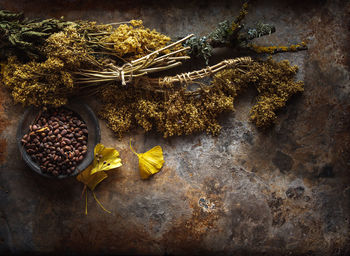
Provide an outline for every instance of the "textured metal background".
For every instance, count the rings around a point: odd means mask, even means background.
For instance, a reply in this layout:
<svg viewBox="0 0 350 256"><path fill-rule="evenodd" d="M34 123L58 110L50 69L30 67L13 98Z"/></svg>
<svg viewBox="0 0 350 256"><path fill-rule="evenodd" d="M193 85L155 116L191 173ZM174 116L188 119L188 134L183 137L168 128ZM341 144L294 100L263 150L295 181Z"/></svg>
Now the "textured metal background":
<svg viewBox="0 0 350 256"><path fill-rule="evenodd" d="M236 113L221 116L222 132L217 138L201 134L164 140L158 135L136 131L118 141L101 120L102 142L119 150L124 164L96 189L97 196L113 214L103 212L90 195L88 216L84 216L84 200L80 197L82 185L73 178L64 180L49 180L34 173L25 166L15 145L15 129L23 109L19 106L12 106L9 97L4 111L11 122L2 136L8 140L7 160L0 168L0 253L40 252L44 253L179 254L254 255L259 254L274 255L350 255L349 225L350 217L350 168L349 44L350 8L349 1L256 1L244 22L249 25L259 21L276 24L277 33L256 41L261 44L290 44L306 40L309 46L308 51L275 55L275 59L287 59L301 68L297 78L305 81L305 93L292 99L288 107L280 111L276 126L264 133L256 129L248 120L249 110L253 103L253 91L244 95L236 102ZM238 13L240 5L239 1L164 1L78 1L74 0L52 1L0 0L0 7L16 11L24 11L27 16L44 18L64 16L67 20L86 19L108 22L143 19L146 25L174 37L195 33L201 36L212 30L217 23ZM161 144L165 153L165 165L161 172L148 181L142 181L139 176L137 159L128 148L129 137L134 138L136 150L142 152ZM218 51L213 62L232 54L228 51ZM193 63L189 68L197 68Z"/></svg>

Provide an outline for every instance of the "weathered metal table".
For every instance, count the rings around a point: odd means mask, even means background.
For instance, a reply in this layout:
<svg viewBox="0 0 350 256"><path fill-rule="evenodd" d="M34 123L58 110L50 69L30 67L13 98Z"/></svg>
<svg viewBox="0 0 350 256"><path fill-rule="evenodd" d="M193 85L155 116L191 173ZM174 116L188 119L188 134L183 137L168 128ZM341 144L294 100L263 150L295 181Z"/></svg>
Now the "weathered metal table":
<svg viewBox="0 0 350 256"><path fill-rule="evenodd" d="M102 120L102 143L120 150L124 166L110 175L96 191L99 198L113 214L104 213L90 196L88 217L84 215L84 201L81 197L82 185L73 178L62 180L48 180L29 170L22 161L15 143L15 130L23 108L12 105L10 97L5 95L4 111L0 114L8 118L7 128L1 135L7 142L6 158L0 168L0 254L31 252L47 253L156 254L192 254L239 255L243 254L290 255L350 255L350 118L349 45L350 5L348 1L256 1L246 19L247 25L260 21L276 24L276 34L256 40L261 44L290 44L305 40L309 46L308 51L275 55L275 59L287 59L301 67L297 78L305 81L305 93L292 99L288 107L280 112L277 125L267 132L258 131L247 119L254 93L244 94L236 104L236 113L221 116L223 128L218 138L202 134L167 139L155 134L145 134L139 130L118 141ZM76 0L52 1L0 0L0 7L15 11L22 11L30 17L64 17L69 20L88 19L106 23L142 18L147 26L174 37L183 36L192 32L203 35L212 30L218 22L237 14L240 4L232 1L122 1L80 1ZM166 162L163 170L147 182L139 178L137 159L128 148L129 137L134 139L136 148L141 152L159 144L163 147ZM230 55L229 52L218 51L213 62ZM195 63L188 68L197 68Z"/></svg>

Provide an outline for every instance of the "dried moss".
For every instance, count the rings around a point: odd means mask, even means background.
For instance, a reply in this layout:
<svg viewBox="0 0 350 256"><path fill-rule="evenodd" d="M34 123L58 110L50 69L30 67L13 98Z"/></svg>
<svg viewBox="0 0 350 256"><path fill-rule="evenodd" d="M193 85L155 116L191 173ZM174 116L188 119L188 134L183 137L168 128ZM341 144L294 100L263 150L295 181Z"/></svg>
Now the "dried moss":
<svg viewBox="0 0 350 256"><path fill-rule="evenodd" d="M307 46L305 42L301 42L300 44L296 44L288 46L259 46L254 44L250 44L249 46L251 50L255 51L257 53L264 53L273 54L283 52L294 52L299 50L303 50L307 49Z"/></svg>

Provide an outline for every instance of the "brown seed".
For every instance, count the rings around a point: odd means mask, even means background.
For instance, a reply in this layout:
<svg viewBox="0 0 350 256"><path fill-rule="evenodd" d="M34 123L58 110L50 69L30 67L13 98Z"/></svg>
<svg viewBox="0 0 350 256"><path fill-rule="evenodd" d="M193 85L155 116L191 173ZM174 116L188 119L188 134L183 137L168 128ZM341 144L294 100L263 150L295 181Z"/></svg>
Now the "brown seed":
<svg viewBox="0 0 350 256"><path fill-rule="evenodd" d="M28 154L32 154L35 153L35 150L31 149L28 149L27 152Z"/></svg>
<svg viewBox="0 0 350 256"><path fill-rule="evenodd" d="M71 147L70 146L66 146L63 148L67 151L70 151L71 149Z"/></svg>
<svg viewBox="0 0 350 256"><path fill-rule="evenodd" d="M61 131L61 135L63 136L67 134L67 130L65 129Z"/></svg>
<svg viewBox="0 0 350 256"><path fill-rule="evenodd" d="M70 140L67 138L63 138L63 139L67 145L70 145L71 144L71 140Z"/></svg>
<svg viewBox="0 0 350 256"><path fill-rule="evenodd" d="M84 137L81 137L77 138L78 141L83 142L84 141Z"/></svg>
<svg viewBox="0 0 350 256"><path fill-rule="evenodd" d="M62 135L60 134L59 135L58 133L57 138L59 141L62 137Z"/></svg>
<svg viewBox="0 0 350 256"><path fill-rule="evenodd" d="M84 157L82 154L81 156L79 156L78 160L81 161L85 158Z"/></svg>
<svg viewBox="0 0 350 256"><path fill-rule="evenodd" d="M58 155L54 155L54 156L53 160L56 161L58 160Z"/></svg>
<svg viewBox="0 0 350 256"><path fill-rule="evenodd" d="M51 173L55 176L58 176L59 174L57 170L55 170Z"/></svg>
<svg viewBox="0 0 350 256"><path fill-rule="evenodd" d="M56 135L59 134L60 130L59 132L59 129L55 129L57 130L54 130L54 134Z"/></svg>
<svg viewBox="0 0 350 256"><path fill-rule="evenodd" d="M80 153L83 155L85 155L87 151L85 150L84 150Z"/></svg>
<svg viewBox="0 0 350 256"><path fill-rule="evenodd" d="M23 139L20 141L24 144L29 143L24 139Z"/></svg>
<svg viewBox="0 0 350 256"><path fill-rule="evenodd" d="M88 134L88 130L86 129L82 129L82 132L86 134Z"/></svg>
<svg viewBox="0 0 350 256"><path fill-rule="evenodd" d="M32 128L33 130L37 130L38 129L37 125L33 125Z"/></svg>

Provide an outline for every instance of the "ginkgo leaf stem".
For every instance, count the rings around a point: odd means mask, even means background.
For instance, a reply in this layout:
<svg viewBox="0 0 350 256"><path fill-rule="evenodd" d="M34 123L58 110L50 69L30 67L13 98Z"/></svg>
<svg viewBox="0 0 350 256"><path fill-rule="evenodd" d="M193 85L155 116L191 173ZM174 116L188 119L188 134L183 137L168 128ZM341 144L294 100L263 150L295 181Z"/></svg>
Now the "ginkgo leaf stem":
<svg viewBox="0 0 350 256"><path fill-rule="evenodd" d="M95 191L92 191L94 198L101 208L105 211L111 214L112 213L108 210L104 208L104 207L97 198L94 192Z"/></svg>
<svg viewBox="0 0 350 256"><path fill-rule="evenodd" d="M130 137L130 148L135 155L136 153L137 157L139 154L135 152L131 145L131 143L132 139Z"/></svg>

